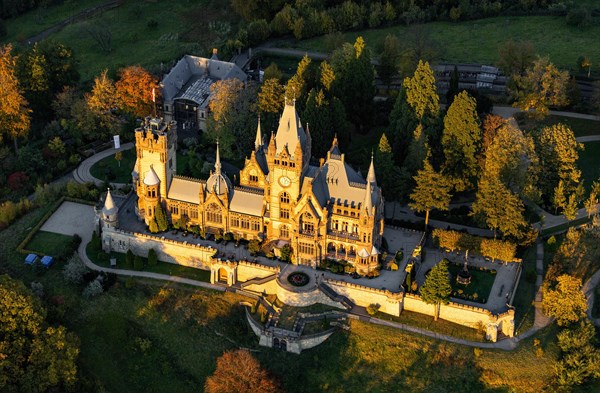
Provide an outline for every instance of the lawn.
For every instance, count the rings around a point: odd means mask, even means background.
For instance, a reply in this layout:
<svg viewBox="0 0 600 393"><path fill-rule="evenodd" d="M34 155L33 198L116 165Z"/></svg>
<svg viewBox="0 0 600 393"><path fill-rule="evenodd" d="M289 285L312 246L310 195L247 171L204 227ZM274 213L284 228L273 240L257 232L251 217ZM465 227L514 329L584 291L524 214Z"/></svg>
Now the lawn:
<svg viewBox="0 0 600 393"><path fill-rule="evenodd" d="M546 16L504 16L456 23L448 22L432 22L424 25L432 38L439 42L439 46L444 50L439 61L453 62L495 64L498 58L498 46L510 39L531 41L538 55L547 57L560 68L575 69L577 59L581 56L588 56L594 65L600 63L600 47L597 43L597 39L600 35L600 25L595 25L585 29L581 29L566 25L564 17ZM379 29L370 29L344 33L345 41L354 42L357 36L363 36L370 48L379 48L388 34L395 34L402 40L406 35L408 27L401 25ZM326 40L323 36L302 41L295 41L290 45L295 48L326 52Z"/></svg>
<svg viewBox="0 0 600 393"><path fill-rule="evenodd" d="M206 282L210 282L210 271L193 268L171 263L159 261L157 265L153 266L148 265L147 258L142 258L144 265L144 271L151 272L173 276L182 277L194 280ZM99 250L93 247L92 243L88 243L86 249L86 253L88 256L95 264L106 267L110 267L110 261L102 261L98 256ZM126 267L125 254L121 253L113 252L110 257L117 259L117 268L132 269L132 267Z"/></svg>
<svg viewBox="0 0 600 393"><path fill-rule="evenodd" d="M448 263L449 271L452 277L451 282L453 292L452 296L454 297L485 304L488 298L496 277L496 272L492 270L481 270L472 266L468 268L472 278L471 283L467 285L461 284L456 281L457 274L463 269L463 265L459 265L452 263Z"/></svg>
<svg viewBox="0 0 600 393"><path fill-rule="evenodd" d="M576 118L554 115L550 115L542 120L538 120L528 117L521 113L514 115L522 129L529 130L534 128L547 126L562 123L568 126L574 133L576 137L595 135L600 135L600 121Z"/></svg>
<svg viewBox="0 0 600 393"><path fill-rule="evenodd" d="M535 297L535 283L537 275L536 270L536 246L531 246L524 252L522 266L522 271L521 275L513 302L515 309L515 334L519 334L526 331L533 326L535 315L535 310L533 304Z"/></svg>
<svg viewBox="0 0 600 393"><path fill-rule="evenodd" d="M52 256L56 256L60 255L61 251L72 244L73 238L72 236L43 231L38 231L27 245L25 248L29 250Z"/></svg>
<svg viewBox="0 0 600 393"><path fill-rule="evenodd" d="M98 179L119 183L131 183L131 173L134 167L136 159L136 154L135 148L122 151L122 159L119 164L114 155L108 156L94 164L90 169L91 175Z"/></svg>
<svg viewBox="0 0 600 393"><path fill-rule="evenodd" d="M594 181L600 179L600 142L588 142L584 144L584 150L579 152L579 157L578 166L582 172L582 177L588 189Z"/></svg>
<svg viewBox="0 0 600 393"><path fill-rule="evenodd" d="M7 42L22 41L35 35L69 18L86 9L91 8L106 2L106 0L67 0L58 4L45 7L40 7L15 18L9 19L5 21L8 34L2 40L2 42Z"/></svg>
<svg viewBox="0 0 600 393"><path fill-rule="evenodd" d="M91 79L106 68L113 71L128 65L139 64L145 67L151 67L156 71L166 71L174 61L185 54L208 55L211 47L220 45L236 28L231 22L234 16L229 10L228 2L177 0L170 1L128 1L118 8L107 11L89 21L84 21L70 25L50 37L71 46L80 62L80 71L84 81ZM97 26L111 37L112 49L109 53L102 50L89 32L91 25Z"/></svg>
<svg viewBox="0 0 600 393"><path fill-rule="evenodd" d="M196 392L202 389L206 377L214 371L216 359L223 351L242 347L251 349L262 365L283 380L285 391L291 393L326 391L337 392L445 391L478 392L536 392L548 390L558 352L555 342L555 328L551 327L520 343L516 351L486 350L475 353L472 348L439 341L394 329L351 320L349 332L338 331L322 345L298 355L260 347L244 319L243 309L238 305L242 297L228 293L221 293L153 280L120 279L108 292L88 301L81 296L81 289L64 282L60 269L51 269L38 277L22 264L22 255L14 251L17 245L50 207L46 206L28 214L0 234L0 273L7 273L29 285L32 280L43 283L46 296L42 301L48 307L48 299L58 295L64 297L64 314L57 320L79 336L81 347L78 365L79 375L88 388L80 391L174 392ZM533 342L534 338L540 339L543 353L537 358ZM444 321L433 322L431 317L427 317L430 326L445 326ZM412 318L411 314L403 313L401 318Z"/></svg>

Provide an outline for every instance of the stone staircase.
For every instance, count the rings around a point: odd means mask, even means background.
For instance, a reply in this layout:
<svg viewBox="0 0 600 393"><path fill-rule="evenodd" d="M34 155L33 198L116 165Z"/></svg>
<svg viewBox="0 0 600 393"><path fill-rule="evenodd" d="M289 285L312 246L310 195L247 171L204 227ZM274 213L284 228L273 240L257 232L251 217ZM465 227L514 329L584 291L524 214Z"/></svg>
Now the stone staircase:
<svg viewBox="0 0 600 393"><path fill-rule="evenodd" d="M333 300L342 304L347 310L351 310L355 305L350 299L343 295L341 295L336 292L330 287L326 283L321 282L318 286L321 291L328 297Z"/></svg>
<svg viewBox="0 0 600 393"><path fill-rule="evenodd" d="M268 276L260 278L254 278L250 280L240 283L240 288L244 288L248 286L256 284L256 285L260 285L276 279L278 274L276 273L275 273Z"/></svg>

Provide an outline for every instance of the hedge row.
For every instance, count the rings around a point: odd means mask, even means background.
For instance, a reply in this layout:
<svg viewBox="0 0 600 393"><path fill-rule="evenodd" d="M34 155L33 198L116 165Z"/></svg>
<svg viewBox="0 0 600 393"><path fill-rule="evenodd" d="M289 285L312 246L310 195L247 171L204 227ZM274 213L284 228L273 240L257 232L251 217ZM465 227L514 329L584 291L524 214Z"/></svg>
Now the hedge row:
<svg viewBox="0 0 600 393"><path fill-rule="evenodd" d="M437 229L432 230L432 238L436 241L440 248L446 249L451 251L460 250L464 251L468 250L489 258L510 262L514 260L516 255L516 245L510 242L494 239L489 239L451 230Z"/></svg>
<svg viewBox="0 0 600 393"><path fill-rule="evenodd" d="M29 250L25 248L30 241L36 233L41 227L51 216L58 208L64 201L67 197L61 197L53 204L51 208L29 232L23 240L18 246L16 250L20 253L24 254L28 254L32 253L45 255L45 254Z"/></svg>

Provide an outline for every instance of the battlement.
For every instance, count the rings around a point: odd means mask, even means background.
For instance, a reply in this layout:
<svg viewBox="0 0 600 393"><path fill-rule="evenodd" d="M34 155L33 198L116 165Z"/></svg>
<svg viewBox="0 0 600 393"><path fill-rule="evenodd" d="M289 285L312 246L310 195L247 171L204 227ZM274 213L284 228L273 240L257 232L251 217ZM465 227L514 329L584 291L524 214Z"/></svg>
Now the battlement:
<svg viewBox="0 0 600 393"><path fill-rule="evenodd" d="M156 150L165 149L168 145L169 142L173 142L175 138L176 121L166 122L161 118L156 118L146 117L140 127L135 129L136 145L138 149L140 148L150 150Z"/></svg>

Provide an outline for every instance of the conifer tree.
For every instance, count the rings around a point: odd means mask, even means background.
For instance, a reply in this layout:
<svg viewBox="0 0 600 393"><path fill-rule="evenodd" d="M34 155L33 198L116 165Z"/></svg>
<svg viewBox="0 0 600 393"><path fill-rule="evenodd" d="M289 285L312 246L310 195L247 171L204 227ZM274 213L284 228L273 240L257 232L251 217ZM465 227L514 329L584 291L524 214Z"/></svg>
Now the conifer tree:
<svg viewBox="0 0 600 393"><path fill-rule="evenodd" d="M430 119L438 118L439 110L439 99L435 84L435 77L431 68L428 62L424 62L420 60L412 78L410 77L405 78L403 85L406 90L407 103L412 107L418 120L423 123Z"/></svg>
<svg viewBox="0 0 600 393"><path fill-rule="evenodd" d="M321 63L320 70L320 75L321 75L320 79L321 83L325 89L326 91L330 91L332 85L335 80L335 73L333 69L326 60Z"/></svg>
<svg viewBox="0 0 600 393"><path fill-rule="evenodd" d="M166 215L164 211L161 203L158 203L156 210L154 219L156 220L157 228L160 232L167 230L168 226L168 223Z"/></svg>
<svg viewBox="0 0 600 393"><path fill-rule="evenodd" d="M477 175L478 166L477 163L477 156L479 152L481 141L481 132L479 126L479 119L476 110L476 102L465 90L457 95L453 102L450 106L444 120L444 129L442 137L442 143L445 159L443 170L444 174L452 181L456 191L464 191L471 188L473 180Z"/></svg>
<svg viewBox="0 0 600 393"><path fill-rule="evenodd" d="M148 265L151 266L156 266L158 263L158 259L156 251L153 248L149 250L147 259L148 261Z"/></svg>
<svg viewBox="0 0 600 393"><path fill-rule="evenodd" d="M450 190L450 186L444 176L440 173L436 172L430 162L430 155L429 150L423 162L423 169L418 171L414 178L416 185L413 192L410 197L413 202L408 206L417 211L426 213L425 226L427 227L431 209L448 210L451 197Z"/></svg>
<svg viewBox="0 0 600 393"><path fill-rule="evenodd" d="M558 325L563 326L577 322L586 316L587 303L586 298L581 289L581 279L566 274L557 277L557 284L555 288L545 286L543 290L543 307L544 311L547 315L555 318Z"/></svg>
<svg viewBox="0 0 600 393"><path fill-rule="evenodd" d="M151 233L155 233L159 232L158 226L155 217L154 217L150 220L149 225L149 230Z"/></svg>
<svg viewBox="0 0 600 393"><path fill-rule="evenodd" d="M388 132L392 141L392 149L397 162L402 162L405 156L411 140L411 132L416 128L419 123L419 121L413 108L408 104L407 97L406 87L403 86L396 99L394 106L390 115L390 122Z"/></svg>
<svg viewBox="0 0 600 393"><path fill-rule="evenodd" d="M26 136L29 131L31 112L19 86L19 83L15 74L16 59L11 55L12 46L9 44L0 49L0 88L1 92L0 97L0 143L3 133L14 141L15 152L17 149L17 138Z"/></svg>
<svg viewBox="0 0 600 393"><path fill-rule="evenodd" d="M381 79L386 85L390 84L393 77L399 74L399 69L398 64L401 53L401 45L396 35L388 34L384 41L383 50L380 56L380 64L378 70L378 74Z"/></svg>
<svg viewBox="0 0 600 393"><path fill-rule="evenodd" d="M301 60L298 65L296 73L289 80L286 86L285 93L288 100L293 100L291 99L299 100L304 94L306 90L306 79L308 75L308 69L311 63L311 59L306 54Z"/></svg>
<svg viewBox="0 0 600 393"><path fill-rule="evenodd" d="M427 276L423 285L420 289L420 295L424 302L428 304L433 304L435 308L434 313L434 320L438 320L440 308L440 304L448 304L452 290L450 282L448 267L448 261L445 258L433 267Z"/></svg>

